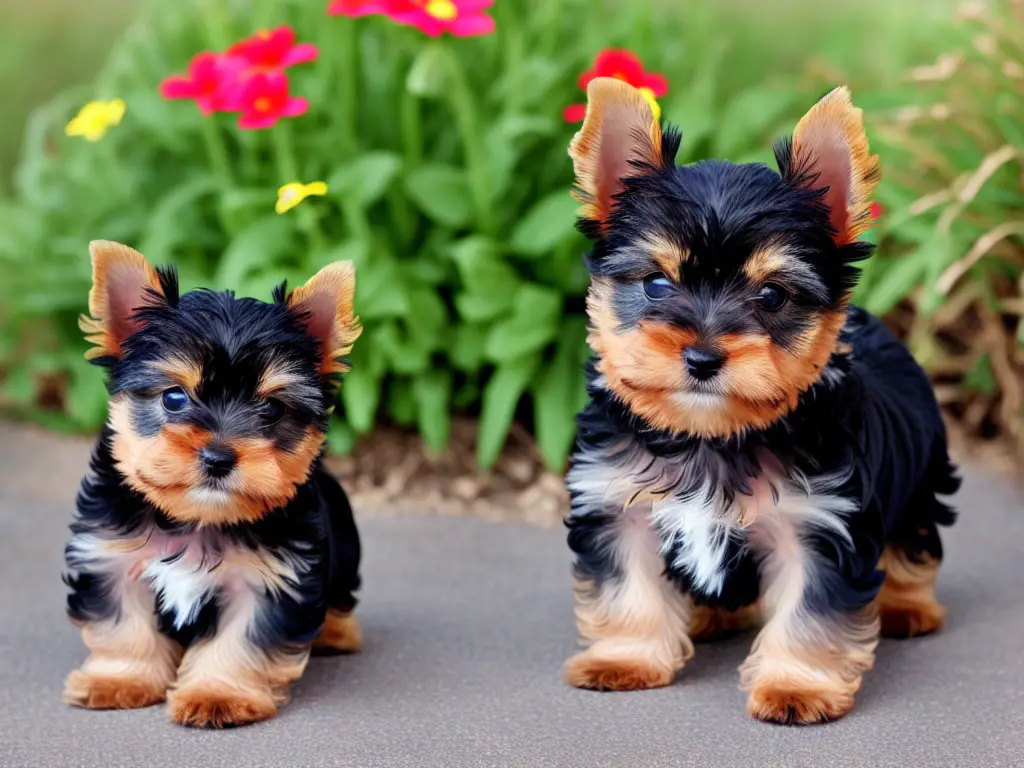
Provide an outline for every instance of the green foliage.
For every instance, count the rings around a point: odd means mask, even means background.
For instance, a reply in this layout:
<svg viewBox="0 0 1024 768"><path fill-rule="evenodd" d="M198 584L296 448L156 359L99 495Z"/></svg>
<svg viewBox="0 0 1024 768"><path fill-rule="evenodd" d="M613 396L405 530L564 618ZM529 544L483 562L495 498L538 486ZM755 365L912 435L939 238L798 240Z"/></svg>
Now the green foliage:
<svg viewBox="0 0 1024 768"><path fill-rule="evenodd" d="M153 3L133 31L112 45L109 60L92 87L70 91L37 111L28 124L12 200L0 206L0 338L11 340L0 352L3 404L39 414L42 389L62 382L62 424L93 429L103 418L103 395L99 374L80 359L85 347L75 323L89 290L88 240L115 239L138 247L155 263L175 263L185 289L201 285L266 299L282 278L297 286L330 260L353 259L358 269L356 307L366 326L353 354L329 445L344 451L382 419L417 427L433 449L445 446L453 410L480 416L478 459L485 467L496 460L514 418L532 424L547 465L560 469L572 441L574 415L584 401L585 324L582 309L587 280L580 258L587 245L575 230L571 166L565 151L575 127L561 121L563 107L584 100L575 80L603 47L629 47L670 80L663 115L686 132L681 163L716 155L739 161L771 159L771 139L791 130L796 118L833 83L831 76L803 67L805 59L828 60L829 48L855 28L871 29L878 2L808 18L806 30L776 25L773 10L740 3L628 3L611 0L499 0L494 6L498 33L484 38L432 40L383 18L326 17L326 0L247 3L185 0ZM226 114L204 119L191 103L163 101L156 90L162 77L184 70L191 55L277 24L292 24L301 39L320 46L319 60L290 70L293 93L310 98L310 112L263 132L240 132ZM63 126L82 102L118 96L128 104L124 121L96 145L63 136ZM289 181L327 180L330 191L279 217L273 211L277 188ZM922 278L918 268L894 267L870 301L884 310ZM925 38L929 26L908 13L906 48ZM893 55L887 50L871 59L874 66ZM863 52L851 51L845 61L863 60Z"/></svg>

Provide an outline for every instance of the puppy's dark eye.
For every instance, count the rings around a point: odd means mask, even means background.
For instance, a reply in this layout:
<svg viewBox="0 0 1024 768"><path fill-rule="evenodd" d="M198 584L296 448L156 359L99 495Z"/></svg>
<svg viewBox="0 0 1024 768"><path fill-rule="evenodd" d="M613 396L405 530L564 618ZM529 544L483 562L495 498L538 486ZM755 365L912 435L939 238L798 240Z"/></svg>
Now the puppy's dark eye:
<svg viewBox="0 0 1024 768"><path fill-rule="evenodd" d="M767 311L774 312L782 308L788 300L788 293L785 288L777 284L771 283L767 283L760 287L754 299Z"/></svg>
<svg viewBox="0 0 1024 768"><path fill-rule="evenodd" d="M285 415L287 408L283 402L275 398L269 398L264 402L262 412L262 419L265 425L271 425L280 421Z"/></svg>
<svg viewBox="0 0 1024 768"><path fill-rule="evenodd" d="M653 300L663 299L672 293L673 286L670 280L662 273L651 273L643 278L643 288L647 297Z"/></svg>
<svg viewBox="0 0 1024 768"><path fill-rule="evenodd" d="M182 411L189 406L190 400L185 391L180 387L173 387L166 390L162 393L162 404L164 409L168 412L173 413L177 413Z"/></svg>

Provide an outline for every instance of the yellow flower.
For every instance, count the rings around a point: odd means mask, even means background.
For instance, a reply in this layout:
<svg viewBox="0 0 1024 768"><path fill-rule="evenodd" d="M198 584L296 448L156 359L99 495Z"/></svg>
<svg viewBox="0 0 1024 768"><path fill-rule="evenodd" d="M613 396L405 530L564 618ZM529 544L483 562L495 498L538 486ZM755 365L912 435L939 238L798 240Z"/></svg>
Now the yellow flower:
<svg viewBox="0 0 1024 768"><path fill-rule="evenodd" d="M324 196L328 190L327 184L322 181L315 181L307 184L299 182L293 182L280 187L278 191L278 198L275 208L276 213L282 214L293 208L310 195Z"/></svg>
<svg viewBox="0 0 1024 768"><path fill-rule="evenodd" d="M66 125L65 132L67 136L81 136L92 142L99 141L106 133L108 129L120 123L126 108L123 100L116 98L108 102L100 101L92 101L83 106L75 117Z"/></svg>
<svg viewBox="0 0 1024 768"><path fill-rule="evenodd" d="M655 122L660 121L661 113L661 108L656 98L652 89L647 87L642 87L638 89L640 93L648 102L651 108Z"/></svg>

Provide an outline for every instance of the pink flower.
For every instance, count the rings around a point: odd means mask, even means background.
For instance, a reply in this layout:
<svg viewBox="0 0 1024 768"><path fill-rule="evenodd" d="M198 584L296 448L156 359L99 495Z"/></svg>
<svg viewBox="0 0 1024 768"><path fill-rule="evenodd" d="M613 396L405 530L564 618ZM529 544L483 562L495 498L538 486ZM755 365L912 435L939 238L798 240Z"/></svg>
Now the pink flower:
<svg viewBox="0 0 1024 768"><path fill-rule="evenodd" d="M238 127L248 130L257 130L273 127L282 117L294 117L304 114L309 108L308 102L305 98L289 96L289 83L287 75L282 72L260 72L253 75L245 81L240 98L240 107L242 114L238 120Z"/></svg>
<svg viewBox="0 0 1024 768"><path fill-rule="evenodd" d="M203 114L207 115L217 111L234 111L238 109L238 100L240 92L240 76L245 64L236 58L207 51L197 55L190 61L188 75L173 75L165 79L160 86L161 95L167 99L194 99Z"/></svg>
<svg viewBox="0 0 1024 768"><path fill-rule="evenodd" d="M493 5L493 0L333 0L328 9L328 13L353 17L371 14L383 14L397 22L415 27L428 36L436 37L445 32L461 37L465 37L490 34L495 30L494 19L483 11Z"/></svg>
<svg viewBox="0 0 1024 768"><path fill-rule="evenodd" d="M651 106L656 118L660 117L660 107L656 100L666 94L668 89L667 79L662 74L645 71L642 61L635 53L624 49L604 49L596 57L592 68L581 74L578 83L580 88L585 91L590 82L597 77L609 77L622 80L640 90ZM585 118L586 108L584 104L572 104L563 111L563 117L568 122L580 122Z"/></svg>
<svg viewBox="0 0 1024 768"><path fill-rule="evenodd" d="M333 0L328 7L328 14L333 15L342 15L350 17L358 17L367 15L382 14L387 14L387 4L386 0Z"/></svg>
<svg viewBox="0 0 1024 768"><path fill-rule="evenodd" d="M870 217L872 221L877 221L883 212L882 206L877 202L872 202L870 209Z"/></svg>
<svg viewBox="0 0 1024 768"><path fill-rule="evenodd" d="M270 72L285 69L294 65L311 61L317 58L318 50L315 45L308 43L295 44L296 33L290 26L282 26L272 30L261 30L252 36L232 45L227 52L228 56L236 57L246 62L249 70L246 74L254 74L260 72Z"/></svg>

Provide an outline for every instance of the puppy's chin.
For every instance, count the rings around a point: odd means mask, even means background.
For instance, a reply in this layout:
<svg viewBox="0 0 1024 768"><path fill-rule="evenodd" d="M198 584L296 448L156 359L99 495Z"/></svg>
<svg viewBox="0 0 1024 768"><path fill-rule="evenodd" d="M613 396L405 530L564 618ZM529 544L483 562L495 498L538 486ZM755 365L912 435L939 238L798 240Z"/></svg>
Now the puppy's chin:
<svg viewBox="0 0 1024 768"><path fill-rule="evenodd" d="M288 498L276 497L272 500L247 496L219 488L204 486L162 488L148 487L136 480L129 483L169 518L178 522L195 524L201 527L211 525L231 525L254 522L262 518L274 508L285 503L294 495L294 491Z"/></svg>
<svg viewBox="0 0 1024 768"><path fill-rule="evenodd" d="M683 390L667 391L636 390L626 391L612 386L613 391L639 416L656 428L675 433L687 433L701 438L728 437L767 427L787 413L790 407L788 403L750 401L736 395Z"/></svg>

